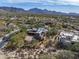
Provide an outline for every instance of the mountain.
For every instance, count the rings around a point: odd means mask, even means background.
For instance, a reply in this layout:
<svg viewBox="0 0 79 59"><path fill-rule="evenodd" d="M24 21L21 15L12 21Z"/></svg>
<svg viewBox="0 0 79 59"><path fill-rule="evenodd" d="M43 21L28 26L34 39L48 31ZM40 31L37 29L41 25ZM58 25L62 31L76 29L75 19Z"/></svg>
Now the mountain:
<svg viewBox="0 0 79 59"><path fill-rule="evenodd" d="M25 14L29 13L32 14L42 14L55 15L61 15L74 16L79 16L79 14L75 13L66 13L53 11L50 11L46 9L42 10L43 9L34 8L27 10L21 9L23 8L10 7L0 7L0 14L15 13L19 13L22 14L20 13Z"/></svg>
<svg viewBox="0 0 79 59"><path fill-rule="evenodd" d="M10 15L15 14L13 15L19 14L23 14L21 15L26 14L29 13L25 10L21 8L11 7L0 7L0 14L3 15L9 14Z"/></svg>
<svg viewBox="0 0 79 59"><path fill-rule="evenodd" d="M1 9L12 12L25 12L25 10L21 8L11 7L0 7L0 9Z"/></svg>
<svg viewBox="0 0 79 59"><path fill-rule="evenodd" d="M75 13L66 13L53 11L49 11L45 9L44 10L36 8L32 8L34 9L31 9L28 11L34 14L44 14L57 15L62 15L75 16L79 16L79 14Z"/></svg>
<svg viewBox="0 0 79 59"><path fill-rule="evenodd" d="M36 8L35 8L28 10L28 11L35 14L51 14L51 11L49 11L45 9L44 10Z"/></svg>
<svg viewBox="0 0 79 59"><path fill-rule="evenodd" d="M35 14L60 14L60 12L53 11L49 11L45 9L44 10L36 8L32 8L34 9L30 9L29 12L31 12Z"/></svg>

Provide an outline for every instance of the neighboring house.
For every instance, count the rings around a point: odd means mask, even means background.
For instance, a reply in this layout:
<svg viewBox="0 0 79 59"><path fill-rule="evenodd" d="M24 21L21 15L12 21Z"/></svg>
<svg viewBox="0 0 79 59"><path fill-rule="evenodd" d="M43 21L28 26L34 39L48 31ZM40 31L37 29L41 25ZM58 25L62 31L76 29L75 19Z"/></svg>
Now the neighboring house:
<svg viewBox="0 0 79 59"><path fill-rule="evenodd" d="M32 35L35 39L44 39L44 37L48 30L44 28L37 28L39 29L34 28L33 29L29 29L27 30L28 34Z"/></svg>
<svg viewBox="0 0 79 59"><path fill-rule="evenodd" d="M63 44L64 45L72 44L76 42L79 42L79 35L76 34L76 32L71 32L63 31L61 32L60 33L59 38L59 42Z"/></svg>
<svg viewBox="0 0 79 59"><path fill-rule="evenodd" d="M12 20L17 20L19 18L15 16L10 18Z"/></svg>
<svg viewBox="0 0 79 59"><path fill-rule="evenodd" d="M48 30L44 28L39 28L36 33L34 37L37 39L44 39L44 37Z"/></svg>

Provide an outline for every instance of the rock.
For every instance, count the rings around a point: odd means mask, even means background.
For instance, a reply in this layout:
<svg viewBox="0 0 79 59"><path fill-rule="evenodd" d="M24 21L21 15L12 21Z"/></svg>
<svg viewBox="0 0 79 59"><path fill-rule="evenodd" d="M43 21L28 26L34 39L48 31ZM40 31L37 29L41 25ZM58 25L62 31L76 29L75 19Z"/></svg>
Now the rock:
<svg viewBox="0 0 79 59"><path fill-rule="evenodd" d="M41 43L40 48L45 48L44 44L42 44Z"/></svg>

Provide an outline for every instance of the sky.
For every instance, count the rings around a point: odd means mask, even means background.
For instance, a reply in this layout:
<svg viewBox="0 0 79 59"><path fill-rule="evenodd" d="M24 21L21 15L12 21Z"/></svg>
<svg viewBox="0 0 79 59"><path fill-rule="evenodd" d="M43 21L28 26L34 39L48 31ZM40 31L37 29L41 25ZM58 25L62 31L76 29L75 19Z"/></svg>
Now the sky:
<svg viewBox="0 0 79 59"><path fill-rule="evenodd" d="M63 12L69 13L70 12L75 13L79 13L79 0L0 0L0 6L4 6L13 7L22 8L28 10L26 9L36 8L45 9L54 11Z"/></svg>

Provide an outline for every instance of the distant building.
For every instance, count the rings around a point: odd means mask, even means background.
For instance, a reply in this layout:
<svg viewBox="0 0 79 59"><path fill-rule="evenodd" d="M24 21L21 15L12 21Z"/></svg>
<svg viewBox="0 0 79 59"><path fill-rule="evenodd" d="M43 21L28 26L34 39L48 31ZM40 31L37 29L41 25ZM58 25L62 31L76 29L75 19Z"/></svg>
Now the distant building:
<svg viewBox="0 0 79 59"><path fill-rule="evenodd" d="M71 43L79 42L79 35L76 34L76 32L71 32L63 31L61 32L60 33L59 38L59 42L63 44L64 45L73 44Z"/></svg>
<svg viewBox="0 0 79 59"><path fill-rule="evenodd" d="M35 39L43 39L48 30L44 28L37 28L39 29L34 28L33 29L29 29L27 30L28 34L32 35Z"/></svg>

